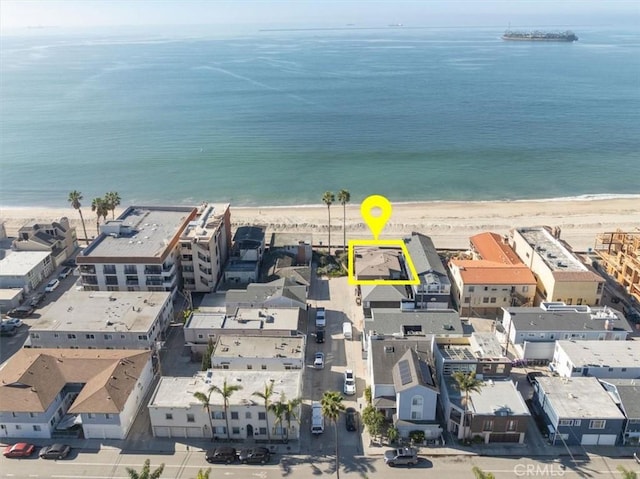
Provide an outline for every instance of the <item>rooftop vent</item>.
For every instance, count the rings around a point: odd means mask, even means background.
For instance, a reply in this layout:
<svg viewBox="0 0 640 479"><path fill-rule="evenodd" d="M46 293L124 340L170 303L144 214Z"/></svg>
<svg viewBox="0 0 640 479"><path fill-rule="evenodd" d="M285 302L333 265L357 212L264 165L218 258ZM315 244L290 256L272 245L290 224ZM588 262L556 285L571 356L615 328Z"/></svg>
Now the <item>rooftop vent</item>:
<svg viewBox="0 0 640 479"><path fill-rule="evenodd" d="M385 346L384 348L384 352L386 353L390 353L394 352L394 346Z"/></svg>

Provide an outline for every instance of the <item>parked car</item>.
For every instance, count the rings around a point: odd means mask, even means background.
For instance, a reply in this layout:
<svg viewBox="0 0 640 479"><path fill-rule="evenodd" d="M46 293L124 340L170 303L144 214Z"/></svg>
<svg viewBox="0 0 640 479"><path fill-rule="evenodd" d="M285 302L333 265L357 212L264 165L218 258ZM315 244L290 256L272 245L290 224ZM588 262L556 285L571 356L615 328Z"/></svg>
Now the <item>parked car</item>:
<svg viewBox="0 0 640 479"><path fill-rule="evenodd" d="M324 343L325 341L325 335L324 331L320 330L319 330L315 332L316 343Z"/></svg>
<svg viewBox="0 0 640 479"><path fill-rule="evenodd" d="M34 309L29 305L23 305L16 308L12 309L7 312L7 315L12 318L24 318L28 317L33 313Z"/></svg>
<svg viewBox="0 0 640 479"><path fill-rule="evenodd" d="M31 307L35 308L37 307L41 304L45 297L45 293L43 292L39 292L34 294L29 303Z"/></svg>
<svg viewBox="0 0 640 479"><path fill-rule="evenodd" d="M417 450L414 448L408 447L389 450L384 453L384 462L391 467L398 465L414 465L418 463Z"/></svg>
<svg viewBox="0 0 640 479"><path fill-rule="evenodd" d="M60 280L67 278L72 272L73 271L71 267L65 267L60 273L58 277Z"/></svg>
<svg viewBox="0 0 640 479"><path fill-rule="evenodd" d="M5 324L3 321L0 325L0 336L6 337L15 336L17 329L14 325L9 324Z"/></svg>
<svg viewBox="0 0 640 479"><path fill-rule="evenodd" d="M241 450L238 457L241 463L246 464L267 464L270 460L270 452L267 448L263 447L257 447L255 448L245 449Z"/></svg>
<svg viewBox="0 0 640 479"><path fill-rule="evenodd" d="M357 431L357 413L356 408L350 407L345 410L345 423L347 431Z"/></svg>
<svg viewBox="0 0 640 479"><path fill-rule="evenodd" d="M7 319L2 321L2 324L9 325L14 326L12 327L18 328L22 326L23 322L22 320L18 318L11 317Z"/></svg>
<svg viewBox="0 0 640 479"><path fill-rule="evenodd" d="M323 369L324 367L324 353L322 352L316 352L314 358L314 367L317 369Z"/></svg>
<svg viewBox="0 0 640 479"><path fill-rule="evenodd" d="M44 447L40 450L39 457L45 459L62 459L68 456L71 450L71 446L57 443L49 446Z"/></svg>
<svg viewBox="0 0 640 479"><path fill-rule="evenodd" d="M72 268L76 266L76 261L74 258L70 258L62 263L63 266Z"/></svg>
<svg viewBox="0 0 640 479"><path fill-rule="evenodd" d="M57 289L60 284L60 281L57 279L53 279L47 284L44 291L47 292L52 292L56 289Z"/></svg>
<svg viewBox="0 0 640 479"><path fill-rule="evenodd" d="M213 449L207 452L205 458L207 462L212 463L224 463L229 464L235 462L237 458L237 453L235 448L227 446L222 446Z"/></svg>
<svg viewBox="0 0 640 479"><path fill-rule="evenodd" d="M29 457L33 453L35 446L32 444L22 442L12 445L6 446L4 450L3 455L8 458Z"/></svg>
<svg viewBox="0 0 640 479"><path fill-rule="evenodd" d="M356 394L356 386L354 372L350 369L346 369L344 375L344 394L348 395L352 395Z"/></svg>
<svg viewBox="0 0 640 479"><path fill-rule="evenodd" d="M536 382L536 377L540 377L545 375L540 371L531 371L526 374L527 381L532 385Z"/></svg>
<svg viewBox="0 0 640 479"><path fill-rule="evenodd" d="M323 307L318 307L316 310L316 321L315 319L316 328L325 328L326 326L326 319L325 308Z"/></svg>

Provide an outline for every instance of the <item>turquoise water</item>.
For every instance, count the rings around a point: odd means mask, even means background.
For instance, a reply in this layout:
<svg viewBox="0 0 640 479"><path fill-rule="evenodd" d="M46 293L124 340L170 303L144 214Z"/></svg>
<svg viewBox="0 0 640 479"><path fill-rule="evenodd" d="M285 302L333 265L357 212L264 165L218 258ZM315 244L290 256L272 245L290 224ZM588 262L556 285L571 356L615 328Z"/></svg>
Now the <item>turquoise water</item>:
<svg viewBox="0 0 640 479"><path fill-rule="evenodd" d="M4 37L0 43L0 205L65 206L69 190L81 190L87 201L108 191L119 191L124 203L198 203L203 200L229 201L236 205L287 205L318 204L324 190L349 189L355 202L372 193L383 194L394 201L530 199L640 193L640 31L576 30L580 40L574 44L503 42L497 29L452 30L398 29L367 31L256 32L226 38L112 35Z"/></svg>

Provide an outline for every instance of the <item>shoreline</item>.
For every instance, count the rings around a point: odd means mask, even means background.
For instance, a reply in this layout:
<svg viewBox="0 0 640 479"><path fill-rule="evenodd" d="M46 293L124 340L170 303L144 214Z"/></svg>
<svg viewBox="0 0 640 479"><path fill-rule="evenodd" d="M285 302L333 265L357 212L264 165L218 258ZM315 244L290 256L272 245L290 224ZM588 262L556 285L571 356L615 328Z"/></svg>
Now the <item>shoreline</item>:
<svg viewBox="0 0 640 479"><path fill-rule="evenodd" d="M450 201L398 202L392 204L393 212L380 238L399 238L416 231L431 236L437 248L468 248L470 236L487 231L504 234L517 227L546 226L562 228L562 238L577 250L584 251L594 246L596 234L614 230L636 231L640 226L640 195L628 195L622 198L609 198L593 197L577 199L526 200L504 201ZM313 244L328 244L327 207L320 203L316 205L280 206L231 206L232 229L246 225L263 225L267 227L267 243L272 232L286 232L302 234L313 234ZM66 216L75 227L79 238L83 236L81 223L77 211L70 207L56 208L22 206L18 207L0 207L0 223L4 223L7 235L14 236L23 224L34 221L50 221ZM346 208L347 239L360 239L371 238L371 234L360 215L360 204L349 203ZM331 246L342 246L343 206L335 202L331 208ZM92 237L96 233L95 216L88 205L82 208L88 235ZM124 208L115 211L117 216Z"/></svg>

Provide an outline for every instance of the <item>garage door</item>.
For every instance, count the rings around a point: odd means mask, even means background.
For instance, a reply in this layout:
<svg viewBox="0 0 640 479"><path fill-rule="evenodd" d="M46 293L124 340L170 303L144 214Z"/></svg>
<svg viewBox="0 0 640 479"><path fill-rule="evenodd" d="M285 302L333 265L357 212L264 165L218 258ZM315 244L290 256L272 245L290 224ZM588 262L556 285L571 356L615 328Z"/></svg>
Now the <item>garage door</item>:
<svg viewBox="0 0 640 479"><path fill-rule="evenodd" d="M202 430L200 427L188 427L186 433L187 433L187 437L192 438L199 438L203 437Z"/></svg>
<svg viewBox="0 0 640 479"><path fill-rule="evenodd" d="M581 445L615 445L616 441L616 435L611 435L583 434Z"/></svg>
<svg viewBox="0 0 640 479"><path fill-rule="evenodd" d="M599 435L595 434L583 434L581 444L584 445L597 445L598 441Z"/></svg>
<svg viewBox="0 0 640 479"><path fill-rule="evenodd" d="M169 427L165 426L155 426L154 429L154 435L157 437L169 437Z"/></svg>
<svg viewBox="0 0 640 479"><path fill-rule="evenodd" d="M519 434L497 433L490 434L489 442L492 443L500 442L505 443L515 443L519 442L520 436Z"/></svg>
<svg viewBox="0 0 640 479"><path fill-rule="evenodd" d="M170 431L171 437L176 437L178 438L185 437L185 428L183 427L176 427L172 426L171 428L170 426Z"/></svg>

